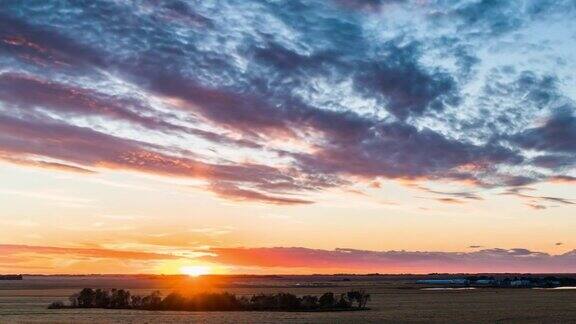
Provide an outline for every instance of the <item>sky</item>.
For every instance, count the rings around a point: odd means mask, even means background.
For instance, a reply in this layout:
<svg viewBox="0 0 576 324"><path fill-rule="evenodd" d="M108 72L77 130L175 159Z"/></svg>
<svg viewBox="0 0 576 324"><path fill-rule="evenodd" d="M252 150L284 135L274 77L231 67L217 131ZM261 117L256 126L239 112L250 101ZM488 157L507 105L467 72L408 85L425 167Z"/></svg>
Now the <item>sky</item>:
<svg viewBox="0 0 576 324"><path fill-rule="evenodd" d="M569 0L280 0L89 0L5 1L0 6L0 273L180 273L195 267L210 273L295 273L576 272L576 78L576 2Z"/></svg>

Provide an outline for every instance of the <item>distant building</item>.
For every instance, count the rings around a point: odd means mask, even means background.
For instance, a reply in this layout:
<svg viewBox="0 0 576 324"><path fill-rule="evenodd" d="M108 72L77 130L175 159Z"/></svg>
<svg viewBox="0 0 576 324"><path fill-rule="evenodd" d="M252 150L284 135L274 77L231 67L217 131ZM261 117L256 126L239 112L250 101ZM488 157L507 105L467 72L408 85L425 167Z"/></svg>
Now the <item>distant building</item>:
<svg viewBox="0 0 576 324"><path fill-rule="evenodd" d="M510 281L510 286L513 287L527 287L532 286L532 282L529 280L521 279L519 280L514 280Z"/></svg>
<svg viewBox="0 0 576 324"><path fill-rule="evenodd" d="M497 284L496 280L492 279L478 279L480 280L473 281L472 284L476 285L485 286L492 286Z"/></svg>
<svg viewBox="0 0 576 324"><path fill-rule="evenodd" d="M425 279L423 280L417 280L416 283L419 284L442 285L467 285L469 284L469 280L465 279Z"/></svg>
<svg viewBox="0 0 576 324"><path fill-rule="evenodd" d="M505 277L473 276L469 276L464 278L442 279L424 279L415 281L418 284L448 286L488 287L503 288L531 288L536 287L543 288L566 287L576 287L576 278L566 277L553 277L555 276L539 277L534 276L526 277Z"/></svg>

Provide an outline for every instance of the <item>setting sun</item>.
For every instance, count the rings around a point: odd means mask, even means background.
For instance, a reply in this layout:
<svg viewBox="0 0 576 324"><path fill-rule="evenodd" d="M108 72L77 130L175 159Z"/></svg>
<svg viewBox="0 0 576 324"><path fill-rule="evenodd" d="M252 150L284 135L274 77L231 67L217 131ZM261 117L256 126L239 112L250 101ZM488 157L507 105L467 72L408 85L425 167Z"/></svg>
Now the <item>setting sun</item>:
<svg viewBox="0 0 576 324"><path fill-rule="evenodd" d="M184 266L179 269L181 273L189 276L196 277L208 274L212 273L211 272L211 268L207 266Z"/></svg>

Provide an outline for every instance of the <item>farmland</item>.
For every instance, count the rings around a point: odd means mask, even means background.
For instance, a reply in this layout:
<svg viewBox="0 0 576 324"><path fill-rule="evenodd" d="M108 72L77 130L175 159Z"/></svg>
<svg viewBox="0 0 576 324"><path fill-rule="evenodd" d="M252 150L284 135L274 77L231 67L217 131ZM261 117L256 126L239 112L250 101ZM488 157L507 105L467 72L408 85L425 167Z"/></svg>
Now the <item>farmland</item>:
<svg viewBox="0 0 576 324"><path fill-rule="evenodd" d="M198 278L178 277L119 276L26 276L23 281L0 282L0 323L80 323L84 322L117 323L167 322L180 323L192 322L271 323L282 321L299 323L391 322L501 322L505 323L546 322L576 322L576 290L547 289L497 289L493 288L458 290L424 290L419 286L413 284L414 279L404 276L299 276ZM370 310L362 312L337 312L317 313L295 312L189 312L94 309L74 309L48 310L47 305L56 300L66 301L69 295L84 287L129 289L132 293L146 294L159 289L164 295L174 291L187 292L226 291L239 295L249 295L258 293L289 292L297 295L320 294L329 291L338 293L353 289L366 289L373 298L368 304Z"/></svg>

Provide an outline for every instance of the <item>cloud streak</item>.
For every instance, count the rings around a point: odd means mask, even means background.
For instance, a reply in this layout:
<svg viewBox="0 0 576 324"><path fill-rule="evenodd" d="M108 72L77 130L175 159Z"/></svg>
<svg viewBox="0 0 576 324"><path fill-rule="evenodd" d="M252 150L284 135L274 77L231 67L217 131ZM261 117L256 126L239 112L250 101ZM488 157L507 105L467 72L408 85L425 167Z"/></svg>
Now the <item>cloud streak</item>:
<svg viewBox="0 0 576 324"><path fill-rule="evenodd" d="M520 248L510 249L483 249L471 252L421 252L399 251L375 251L347 249L324 250L292 247L288 248L280 247L273 248L211 248L212 256L201 257L205 260L237 266L270 268L271 273L274 269L291 268L304 268L311 272L323 272L338 271L367 273L368 272L395 273L421 273L444 272L450 273L465 272L475 273L482 272L521 272L544 273L571 272L576 271L576 252L572 251L558 255L552 255Z"/></svg>
<svg viewBox="0 0 576 324"><path fill-rule="evenodd" d="M80 248L60 247L44 246L22 245L0 244L0 251L3 256L10 256L16 258L20 255L28 255L32 254L37 255L66 255L72 258L84 257L91 258L117 259L138 260L144 261L151 260L168 260L179 259L183 257L167 254L145 252L126 251L96 248Z"/></svg>

